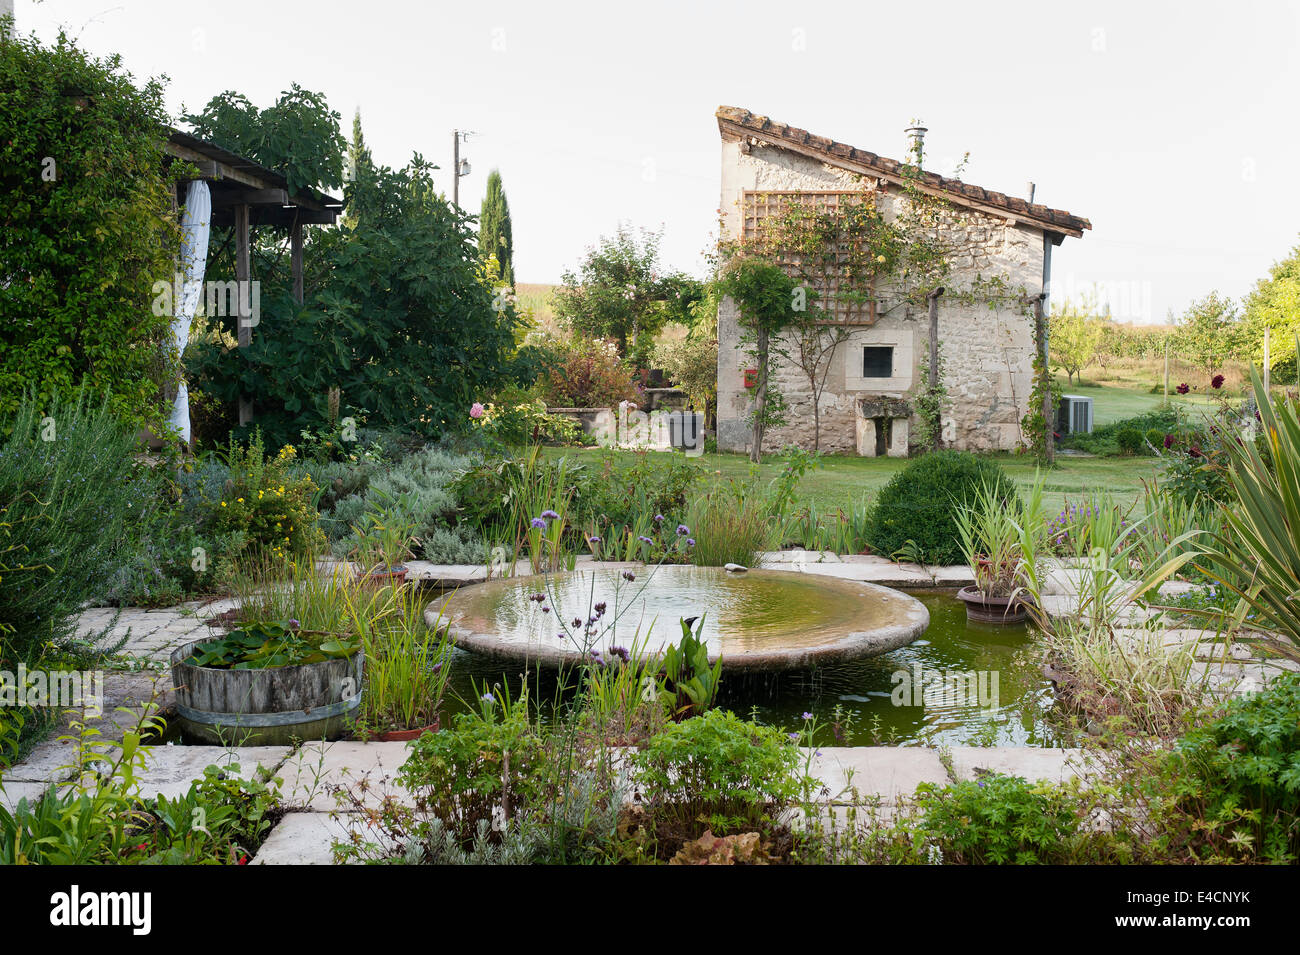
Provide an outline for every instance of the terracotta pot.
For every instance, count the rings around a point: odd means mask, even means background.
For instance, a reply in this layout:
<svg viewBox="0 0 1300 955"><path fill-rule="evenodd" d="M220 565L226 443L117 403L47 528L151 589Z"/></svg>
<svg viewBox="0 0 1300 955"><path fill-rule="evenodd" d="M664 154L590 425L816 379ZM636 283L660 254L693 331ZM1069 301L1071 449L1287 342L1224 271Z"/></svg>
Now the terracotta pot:
<svg viewBox="0 0 1300 955"><path fill-rule="evenodd" d="M1027 609L1019 598L1001 597L986 597L976 587L971 586L960 589L956 596L965 603L968 620L990 623L1005 624L1023 623L1027 617Z"/></svg>
<svg viewBox="0 0 1300 955"><path fill-rule="evenodd" d="M438 732L440 728L440 722L436 721L426 727L414 729L390 730L373 737L375 741L382 742L411 741L418 738L427 732Z"/></svg>
<svg viewBox="0 0 1300 955"><path fill-rule="evenodd" d="M405 583L408 572L407 568L402 564L384 571L375 571L358 574L358 580L365 584L377 586L394 585L399 586Z"/></svg>

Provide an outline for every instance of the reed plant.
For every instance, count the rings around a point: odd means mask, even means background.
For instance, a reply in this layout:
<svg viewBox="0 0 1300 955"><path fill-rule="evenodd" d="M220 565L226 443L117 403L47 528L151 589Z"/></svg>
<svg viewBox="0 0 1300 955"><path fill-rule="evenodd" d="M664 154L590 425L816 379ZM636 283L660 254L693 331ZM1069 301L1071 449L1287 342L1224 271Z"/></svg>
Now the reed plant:
<svg viewBox="0 0 1300 955"><path fill-rule="evenodd" d="M691 550L692 562L700 566L721 566L732 563L748 567L758 566L762 552L774 544L780 526L773 522L767 502L763 498L751 495L739 495L716 489L692 501L688 511L688 521L695 543Z"/></svg>
<svg viewBox="0 0 1300 955"><path fill-rule="evenodd" d="M1018 499L1008 499L998 484L985 480L980 483L972 498L957 505L954 514L961 551L975 578L977 588L985 598L1013 596L1018 587L1021 558L1019 527L1016 520L1016 512L1020 506Z"/></svg>
<svg viewBox="0 0 1300 955"><path fill-rule="evenodd" d="M430 627L425 620L426 600L412 583L394 590L390 612L374 617L359 612L354 618L366 653L365 680L361 721L365 728L377 731L389 729L413 729L440 724L441 710L451 669L452 646L441 622L441 607L434 627Z"/></svg>

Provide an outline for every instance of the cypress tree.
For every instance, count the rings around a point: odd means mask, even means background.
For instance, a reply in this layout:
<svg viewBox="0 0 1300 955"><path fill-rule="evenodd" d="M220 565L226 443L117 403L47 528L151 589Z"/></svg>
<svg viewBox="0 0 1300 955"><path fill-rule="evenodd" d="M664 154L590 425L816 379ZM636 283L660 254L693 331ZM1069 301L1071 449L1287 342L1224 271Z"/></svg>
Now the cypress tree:
<svg viewBox="0 0 1300 955"><path fill-rule="evenodd" d="M503 284L514 287L512 228L508 204L499 170L494 169L488 177L485 196L481 207L479 237L479 252L485 258L490 254L496 255L500 268L500 278Z"/></svg>

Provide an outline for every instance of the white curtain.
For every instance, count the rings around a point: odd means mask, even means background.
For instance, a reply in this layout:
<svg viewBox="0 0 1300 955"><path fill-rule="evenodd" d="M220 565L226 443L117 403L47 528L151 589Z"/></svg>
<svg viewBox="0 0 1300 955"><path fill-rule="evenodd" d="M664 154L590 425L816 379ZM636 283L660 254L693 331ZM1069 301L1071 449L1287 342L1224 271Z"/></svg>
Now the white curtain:
<svg viewBox="0 0 1300 955"><path fill-rule="evenodd" d="M179 270L183 283L179 296L173 303L172 342L178 357L184 353L193 319L202 296L204 274L210 234L211 198L207 183L201 180L190 183L186 196L185 207L181 225L183 237ZM187 386L182 376L178 381L177 391L169 422L173 430L179 433L185 442L189 444L191 433Z"/></svg>

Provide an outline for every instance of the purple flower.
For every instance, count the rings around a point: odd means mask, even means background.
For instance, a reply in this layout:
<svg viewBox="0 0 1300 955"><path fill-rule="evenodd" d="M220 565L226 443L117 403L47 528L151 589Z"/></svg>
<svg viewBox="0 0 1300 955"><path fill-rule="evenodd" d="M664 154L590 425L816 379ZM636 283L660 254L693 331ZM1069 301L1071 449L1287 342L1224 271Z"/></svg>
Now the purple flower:
<svg viewBox="0 0 1300 955"><path fill-rule="evenodd" d="M653 520L656 522L663 522L666 518L661 514L655 514Z"/></svg>
<svg viewBox="0 0 1300 955"><path fill-rule="evenodd" d="M805 711L802 715L801 718L806 721L813 719L813 713Z"/></svg>
<svg viewBox="0 0 1300 955"><path fill-rule="evenodd" d="M471 406L470 413L470 417L474 419L478 419L482 417L484 413L484 406L480 403L476 402Z"/></svg>
<svg viewBox="0 0 1300 955"><path fill-rule="evenodd" d="M530 522L531 527L535 529L546 529L548 523L541 517L535 517Z"/></svg>
<svg viewBox="0 0 1300 955"><path fill-rule="evenodd" d="M798 743L800 736L800 734L796 732L792 732L787 735L791 742Z"/></svg>
<svg viewBox="0 0 1300 955"><path fill-rule="evenodd" d="M595 603L593 608L597 616L602 616L605 612L607 608L607 605L604 601Z"/></svg>
<svg viewBox="0 0 1300 955"><path fill-rule="evenodd" d="M624 570L620 576L627 581L631 582L635 580L635 574L631 571Z"/></svg>
<svg viewBox="0 0 1300 955"><path fill-rule="evenodd" d="M553 510L548 510L541 513L541 517L548 520L554 520L559 519L559 514Z"/></svg>
<svg viewBox="0 0 1300 955"><path fill-rule="evenodd" d="M481 698L483 702L490 704L494 704L496 702L494 697L492 693L488 692L483 694Z"/></svg>
<svg viewBox="0 0 1300 955"><path fill-rule="evenodd" d="M653 544L653 540L646 536L642 535L638 537L639 542L640 541L647 544Z"/></svg>
<svg viewBox="0 0 1300 955"><path fill-rule="evenodd" d="M300 621L295 618L291 618L288 622L289 627L292 629L299 629L301 625Z"/></svg>
<svg viewBox="0 0 1300 955"><path fill-rule="evenodd" d="M1181 395L1189 394L1190 386L1185 382L1179 384L1176 388L1177 393Z"/></svg>
<svg viewBox="0 0 1300 955"><path fill-rule="evenodd" d="M679 524L676 531L679 536L684 536L689 535L690 531L689 527L683 524Z"/></svg>
<svg viewBox="0 0 1300 955"><path fill-rule="evenodd" d="M686 542L687 547L691 547L695 546L696 542L694 538L688 538Z"/></svg>
<svg viewBox="0 0 1300 955"><path fill-rule="evenodd" d="M594 535L587 539L590 544L597 544L601 543L601 537Z"/></svg>
<svg viewBox="0 0 1300 955"><path fill-rule="evenodd" d="M1211 380L1211 387L1217 390L1223 386L1225 379L1223 374L1216 374Z"/></svg>

